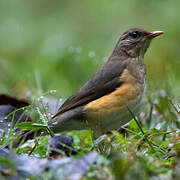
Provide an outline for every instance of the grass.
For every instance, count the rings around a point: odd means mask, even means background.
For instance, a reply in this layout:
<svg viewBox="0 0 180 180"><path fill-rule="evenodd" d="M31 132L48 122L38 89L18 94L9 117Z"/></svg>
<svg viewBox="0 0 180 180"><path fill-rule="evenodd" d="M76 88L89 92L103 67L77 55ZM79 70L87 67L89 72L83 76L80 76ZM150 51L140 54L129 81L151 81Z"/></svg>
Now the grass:
<svg viewBox="0 0 180 180"><path fill-rule="evenodd" d="M96 163L83 178L83 180L88 179L126 179L124 180L133 179L141 179L143 180L156 178L163 179L177 179L179 178L177 168L178 170L179 156L180 150L179 113L178 107L165 93L157 92L155 99L149 99L146 103L148 108L141 112L138 118L134 116L130 109L129 110L133 118L128 127L123 128L118 131L113 130L111 134L104 135L94 141L92 136L92 132L87 130L67 132L65 134L73 137L73 150L77 153L76 158L80 157L92 151L97 151L100 155ZM14 132L11 125L9 132L1 138L0 145L6 146L8 145L12 152L15 152L19 154L27 154L28 156L44 158L47 156L48 146L48 141L52 135L47 128L47 115L46 108L39 106L37 102L42 100L46 96L41 96L41 98L35 98L32 105L26 108L29 115L30 113L33 118L33 123L22 123L17 126L26 130L37 130L41 129L46 131L46 135L43 134L30 140L21 143L15 147L11 143L16 140L18 133ZM43 177L47 175L50 180L53 176L51 171L49 172L44 172ZM29 179L41 179L37 176L33 176ZM1 162L5 162L4 158ZM13 167L12 171L15 171Z"/></svg>

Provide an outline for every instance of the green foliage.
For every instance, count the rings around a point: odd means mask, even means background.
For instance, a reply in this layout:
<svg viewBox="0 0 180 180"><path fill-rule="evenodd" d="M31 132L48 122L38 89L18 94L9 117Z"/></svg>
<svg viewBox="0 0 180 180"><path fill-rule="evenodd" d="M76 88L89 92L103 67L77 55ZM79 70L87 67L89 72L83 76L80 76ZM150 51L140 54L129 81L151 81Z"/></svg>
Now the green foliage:
<svg viewBox="0 0 180 180"><path fill-rule="evenodd" d="M46 130L47 129L47 125L39 124L31 122L24 122L17 124L16 127L21 128L23 130Z"/></svg>
<svg viewBox="0 0 180 180"><path fill-rule="evenodd" d="M85 154L92 151L98 151L100 155L96 163L83 178L84 180L88 179L121 179L125 180L134 179L142 180L147 179L158 178L162 179L165 177L169 178L178 176L178 169L179 157L180 136L177 123L170 124L169 118L174 117L178 122L178 109L175 109L173 102L169 103L169 99L165 95L163 101L166 105L162 105L162 101L158 100L163 98L161 93L157 92L148 105L152 107L151 125L147 128L147 121L149 121L149 110L142 111L140 118L134 116L131 111L133 118L128 127L124 127L120 129L121 133L114 130L109 134L103 135L96 140L93 139L92 131L87 130L66 132L66 135L73 137L73 146L72 148L77 154L75 158L80 158ZM47 156L48 150L48 142L50 135L46 134L42 134L34 139L23 142L15 146L11 145L12 141L15 141L18 136L19 132L7 133L1 139L5 139L6 143L2 140L0 145L8 145L12 151L21 154L26 154L37 157L44 158ZM47 132L48 126L43 124L43 119L41 124L36 123L34 118L33 122L20 123L16 126L24 130L41 130ZM29 110L33 112L32 117L37 117L42 115L42 111L36 111L37 107L35 100L34 103ZM43 177L49 177L50 180L54 176L53 169L52 171L43 173ZM8 168L12 169L12 173L16 173L14 167L11 167L11 162L9 162ZM7 160L1 159L2 163L8 163ZM38 179L39 177L34 176L30 178ZM11 141L6 141L7 137Z"/></svg>
<svg viewBox="0 0 180 180"><path fill-rule="evenodd" d="M174 0L173 3L169 0L159 1L148 1L136 0L132 2L131 0L123 1L115 0L112 2L106 0L102 2L92 1L61 1L55 0L45 4L42 0L38 1L33 1L30 3L14 0L13 6L9 1L0 1L0 21L1 25L0 34L0 64L1 68L0 75L0 92L14 95L15 91L19 96L23 96L26 89L34 94L41 93L54 89L58 90L58 96L66 98L79 88L107 58L111 53L121 33L132 27L141 27L151 30L163 30L165 34L152 42L152 44L146 55L145 60L147 67L148 94L151 95L154 90L159 88L168 89L168 93L177 98L180 89L179 62L180 57L179 48L179 31L180 27L179 16L179 8L180 4L179 0Z"/></svg>

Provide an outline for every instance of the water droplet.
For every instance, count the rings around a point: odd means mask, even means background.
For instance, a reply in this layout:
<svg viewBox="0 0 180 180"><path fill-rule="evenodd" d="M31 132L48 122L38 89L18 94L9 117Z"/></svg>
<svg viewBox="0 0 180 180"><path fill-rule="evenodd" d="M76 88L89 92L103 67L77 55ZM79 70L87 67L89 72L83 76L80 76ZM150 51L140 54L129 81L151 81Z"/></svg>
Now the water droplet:
<svg viewBox="0 0 180 180"><path fill-rule="evenodd" d="M36 100L40 101L45 97L41 96Z"/></svg>
<svg viewBox="0 0 180 180"><path fill-rule="evenodd" d="M95 56L95 52L94 51L90 51L89 54L89 55L90 58L94 58Z"/></svg>
<svg viewBox="0 0 180 180"><path fill-rule="evenodd" d="M81 53L82 52L82 48L81 47L77 47L76 50L77 53Z"/></svg>
<svg viewBox="0 0 180 180"><path fill-rule="evenodd" d="M106 62L108 59L108 58L106 55L105 58L104 56L102 60L104 61L102 62Z"/></svg>
<svg viewBox="0 0 180 180"><path fill-rule="evenodd" d="M158 104L159 103L158 99L155 99L154 102L154 104Z"/></svg>
<svg viewBox="0 0 180 180"><path fill-rule="evenodd" d="M51 90L48 92L52 93L56 93L58 91L54 90Z"/></svg>
<svg viewBox="0 0 180 180"><path fill-rule="evenodd" d="M174 144L173 143L169 143L168 146L170 148L174 146Z"/></svg>
<svg viewBox="0 0 180 180"><path fill-rule="evenodd" d="M163 89L160 90L160 94L162 97L166 97L166 91Z"/></svg>

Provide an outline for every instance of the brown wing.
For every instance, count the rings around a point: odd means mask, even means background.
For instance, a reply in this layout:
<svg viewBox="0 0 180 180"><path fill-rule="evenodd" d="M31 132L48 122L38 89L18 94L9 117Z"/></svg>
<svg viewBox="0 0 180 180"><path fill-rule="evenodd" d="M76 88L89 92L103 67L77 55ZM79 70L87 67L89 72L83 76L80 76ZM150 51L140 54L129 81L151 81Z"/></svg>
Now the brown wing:
<svg viewBox="0 0 180 180"><path fill-rule="evenodd" d="M125 61L123 61L117 57L113 57L107 61L90 79L86 82L82 88L66 100L63 105L59 108L58 112L55 114L53 118L71 109L84 105L88 104L88 103L101 97L112 92L113 91L123 83L124 82L120 82L119 78L125 68Z"/></svg>

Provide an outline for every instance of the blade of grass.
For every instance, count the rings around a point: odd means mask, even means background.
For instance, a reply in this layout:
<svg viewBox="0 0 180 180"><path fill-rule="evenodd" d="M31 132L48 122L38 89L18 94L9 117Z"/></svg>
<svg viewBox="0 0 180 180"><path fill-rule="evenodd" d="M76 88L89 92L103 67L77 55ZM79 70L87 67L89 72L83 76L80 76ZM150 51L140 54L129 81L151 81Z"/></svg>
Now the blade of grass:
<svg viewBox="0 0 180 180"><path fill-rule="evenodd" d="M154 152L156 152L152 144L148 139L141 126L139 122L133 113L127 105L127 108L130 114L136 123L143 135L145 140L149 145L153 151Z"/></svg>
<svg viewBox="0 0 180 180"><path fill-rule="evenodd" d="M38 145L38 141L36 141L35 144L31 150L28 155L30 156L33 152L37 146Z"/></svg>
<svg viewBox="0 0 180 180"><path fill-rule="evenodd" d="M135 135L136 136L143 137L141 135L127 128L123 127L120 127L123 129ZM157 150L158 148L161 153L166 154L167 152L168 151L160 147L152 142L151 143L157 148ZM169 132L168 132L166 133L171 133ZM113 137L114 139L114 136Z"/></svg>

